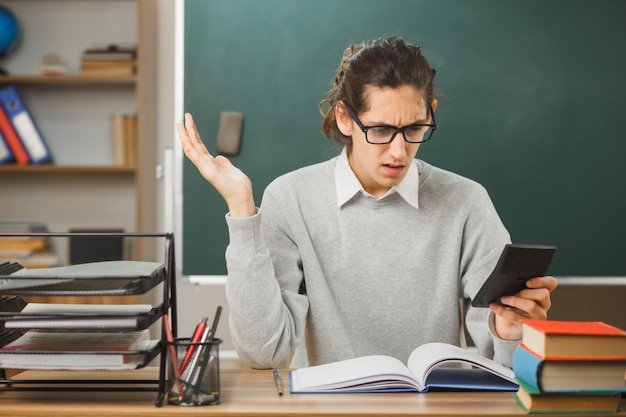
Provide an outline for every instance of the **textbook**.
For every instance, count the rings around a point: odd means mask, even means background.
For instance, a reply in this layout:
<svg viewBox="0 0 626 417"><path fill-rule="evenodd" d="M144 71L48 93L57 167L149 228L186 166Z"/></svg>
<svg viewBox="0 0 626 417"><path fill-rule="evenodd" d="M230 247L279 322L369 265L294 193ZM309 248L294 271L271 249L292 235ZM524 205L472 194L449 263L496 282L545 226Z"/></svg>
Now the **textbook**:
<svg viewBox="0 0 626 417"><path fill-rule="evenodd" d="M626 365L626 360L597 360L545 359L540 357L521 344L515 350L513 358L513 370L518 380L522 380L527 390L532 394L556 392L575 392L579 391L596 392L611 392L626 391L625 377Z"/></svg>
<svg viewBox="0 0 626 417"><path fill-rule="evenodd" d="M599 394L586 392L572 393L535 393L525 385L523 381L520 382L519 390L512 395L523 410L528 413L574 413L579 414L616 413L620 408L620 397L619 393L613 393Z"/></svg>
<svg viewBox="0 0 626 417"><path fill-rule="evenodd" d="M513 371L503 365L460 347L443 343L435 342L422 345L412 352L406 365L396 358L385 355L373 355L360 357L319 365L302 368L290 372L290 393L324 393L401 392L423 392L435 390L462 391L516 391L518 387ZM467 367L444 367L453 364Z"/></svg>
<svg viewBox="0 0 626 417"><path fill-rule="evenodd" d="M533 320L523 320L523 343L528 349L545 358L594 359L626 359L626 331L602 322L569 321Z"/></svg>

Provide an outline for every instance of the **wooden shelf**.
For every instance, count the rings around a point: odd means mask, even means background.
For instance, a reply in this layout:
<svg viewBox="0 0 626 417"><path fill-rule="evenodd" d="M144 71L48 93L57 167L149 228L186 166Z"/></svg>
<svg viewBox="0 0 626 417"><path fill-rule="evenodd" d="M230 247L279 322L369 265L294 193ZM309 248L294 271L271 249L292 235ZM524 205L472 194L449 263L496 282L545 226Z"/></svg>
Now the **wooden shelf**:
<svg viewBox="0 0 626 417"><path fill-rule="evenodd" d="M40 165L18 165L13 164L9 165L0 165L0 175L9 173L14 174L119 174L130 175L135 174L136 170L134 167L118 166L85 166L63 165L44 164Z"/></svg>

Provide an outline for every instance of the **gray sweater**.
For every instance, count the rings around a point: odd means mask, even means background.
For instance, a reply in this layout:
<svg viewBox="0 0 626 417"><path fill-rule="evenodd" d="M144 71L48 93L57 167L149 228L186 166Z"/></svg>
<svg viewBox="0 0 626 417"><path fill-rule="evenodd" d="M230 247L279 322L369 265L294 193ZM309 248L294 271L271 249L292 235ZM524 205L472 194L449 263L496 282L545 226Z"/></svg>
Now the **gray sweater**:
<svg viewBox="0 0 626 417"><path fill-rule="evenodd" d="M421 344L436 341L459 345L461 325L458 299L471 299L494 267L503 248L510 238L484 188L475 182L415 159L419 174L419 209L411 207L397 192L377 200L359 193L344 205L338 208L334 175L336 158L306 167L279 177L268 186L257 214L250 218L227 218L230 240L226 255L228 274L226 290L233 341L240 357L254 368L286 367L300 343L306 342L309 363L313 365L371 354L387 354L406 362L411 351ZM489 309L468 307L465 316L466 326L480 353L510 367L513 350L519 341L503 341L492 335L488 327Z"/></svg>

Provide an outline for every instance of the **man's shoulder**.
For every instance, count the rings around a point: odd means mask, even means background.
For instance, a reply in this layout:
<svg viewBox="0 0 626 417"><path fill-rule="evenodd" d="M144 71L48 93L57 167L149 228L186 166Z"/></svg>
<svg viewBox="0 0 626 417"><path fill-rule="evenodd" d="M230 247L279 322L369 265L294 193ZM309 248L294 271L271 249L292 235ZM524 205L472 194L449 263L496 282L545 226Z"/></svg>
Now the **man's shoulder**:
<svg viewBox="0 0 626 417"><path fill-rule="evenodd" d="M334 178L334 170L336 161L336 157L325 161L302 167L284 174L271 181L267 188L270 191L277 188L297 186L299 189L306 187L323 184L330 179Z"/></svg>
<svg viewBox="0 0 626 417"><path fill-rule="evenodd" d="M273 180L265 189L261 205L264 209L270 206L277 206L284 210L290 208L299 211L308 208L318 207L323 202L336 201L336 189L334 180L335 164L336 157L329 160L300 168L280 176Z"/></svg>
<svg viewBox="0 0 626 417"><path fill-rule="evenodd" d="M420 188L425 189L432 189L439 192L444 189L458 193L473 195L477 193L481 194L486 193L485 187L475 180L445 169L431 165L421 160L416 160L420 174Z"/></svg>
<svg viewBox="0 0 626 417"><path fill-rule="evenodd" d="M420 184L422 185L431 184L440 186L445 185L456 187L473 189L474 188L484 188L481 184L474 180L452 171L442 168L437 167L428 163L418 159L416 161L420 175Z"/></svg>

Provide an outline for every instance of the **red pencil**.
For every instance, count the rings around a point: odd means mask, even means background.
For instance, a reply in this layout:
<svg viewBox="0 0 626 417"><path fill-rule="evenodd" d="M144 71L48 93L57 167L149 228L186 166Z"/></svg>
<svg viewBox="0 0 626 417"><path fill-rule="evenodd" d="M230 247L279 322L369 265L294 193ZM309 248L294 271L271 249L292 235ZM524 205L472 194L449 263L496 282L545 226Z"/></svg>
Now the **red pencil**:
<svg viewBox="0 0 626 417"><path fill-rule="evenodd" d="M184 358L181 363L180 370L181 374L183 373L191 358L196 346L192 344L200 341L205 330L208 319L207 317L204 317L202 321L198 324L191 339L191 344L189 346Z"/></svg>
<svg viewBox="0 0 626 417"><path fill-rule="evenodd" d="M176 349L174 342L173 335L170 327L169 320L167 313L164 313L162 317L165 334L168 342L172 364L172 368L175 379L174 383L176 384L181 397L184 393L182 385L180 381L180 370L178 364L178 359Z"/></svg>

